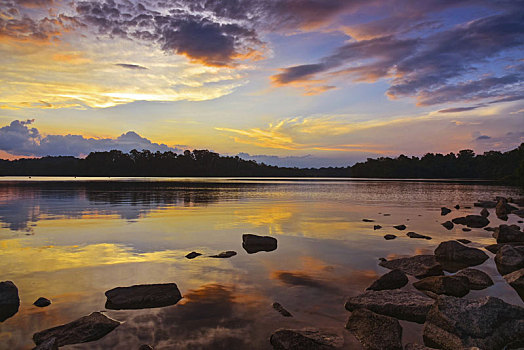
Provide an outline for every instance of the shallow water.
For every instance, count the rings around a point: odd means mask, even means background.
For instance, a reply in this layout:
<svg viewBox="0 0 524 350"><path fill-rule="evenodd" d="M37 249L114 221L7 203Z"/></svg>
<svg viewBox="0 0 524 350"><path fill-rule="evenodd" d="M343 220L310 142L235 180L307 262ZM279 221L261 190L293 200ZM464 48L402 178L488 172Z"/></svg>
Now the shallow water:
<svg viewBox="0 0 524 350"><path fill-rule="evenodd" d="M184 298L176 305L163 308L126 311L107 311L107 315L125 323L97 342L62 347L66 349L135 349L141 344L149 344L159 349L270 349L269 336L276 329L282 327L312 327L329 329L344 336L347 349L360 349L358 342L343 328L349 314L343 307L346 297L359 294L387 269L378 266L378 258L429 253L443 240L467 238L474 242L470 246L482 248L495 242L490 233L480 228L464 233L459 225L449 232L439 224L454 217L480 212L472 204L478 199L522 195L517 189L476 183L360 180L190 179L50 179L0 178L0 281L11 280L18 286L21 301L20 312L0 324L0 349L32 349L32 333L71 321L95 311L104 310L105 291L115 287L139 284L176 282ZM477 268L490 273L496 285L482 291L472 291L467 298L483 295L497 296L510 303L524 305L517 294L497 272L492 258ZM242 233L270 235L278 239L278 250L248 254L242 247ZM422 342L422 325L402 321L405 342ZM295 316L285 319L270 306L276 300ZM239 254L229 259L215 259L208 256L226 250L235 250ZM40 296L52 299L51 307L38 308L31 304ZM431 236L432 240L411 239L405 236L408 230ZM456 203L462 207L443 217L439 214L441 205L452 208ZM202 252L203 256L188 261L184 256L191 251ZM490 226L501 224L491 209ZM397 234L397 239L387 241L382 237L387 233ZM406 231L397 231L391 226L405 223ZM518 218L511 214L508 223L516 223ZM384 227L373 231L375 223ZM364 217L376 222L363 222Z"/></svg>

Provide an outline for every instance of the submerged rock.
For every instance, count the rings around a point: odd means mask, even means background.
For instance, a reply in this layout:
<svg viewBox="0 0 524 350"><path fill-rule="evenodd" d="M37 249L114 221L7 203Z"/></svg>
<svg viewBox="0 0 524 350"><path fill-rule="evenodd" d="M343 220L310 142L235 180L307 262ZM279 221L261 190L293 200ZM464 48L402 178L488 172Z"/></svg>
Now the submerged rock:
<svg viewBox="0 0 524 350"><path fill-rule="evenodd" d="M272 305L275 310L279 312L282 316L287 317L293 317L291 313L284 308L280 303L276 302L274 302L273 305Z"/></svg>
<svg viewBox="0 0 524 350"><path fill-rule="evenodd" d="M468 268L462 270L458 272L455 276L462 276L467 278L469 283L469 288L473 290L481 290L493 285L494 284L492 280L489 275L482 271L476 269Z"/></svg>
<svg viewBox="0 0 524 350"><path fill-rule="evenodd" d="M359 341L366 350L380 350L384 349L393 350L402 350L402 328L397 320L391 317L377 314L366 309L357 309L352 313L347 322L346 327Z"/></svg>
<svg viewBox="0 0 524 350"><path fill-rule="evenodd" d="M489 215L489 211L485 208L483 208L480 213L480 215L487 218Z"/></svg>
<svg viewBox="0 0 524 350"><path fill-rule="evenodd" d="M50 305L51 303L51 301L49 299L42 297L39 298L32 304L38 307L46 307Z"/></svg>
<svg viewBox="0 0 524 350"><path fill-rule="evenodd" d="M195 252L194 251L189 253L185 256L188 259L193 259L197 257L202 255L201 253Z"/></svg>
<svg viewBox="0 0 524 350"><path fill-rule="evenodd" d="M468 215L464 217L460 217L452 219L452 223L458 224L465 225L472 228L481 228L486 226L489 224L489 220L485 217L480 215Z"/></svg>
<svg viewBox="0 0 524 350"><path fill-rule="evenodd" d="M337 349L342 347L344 343L344 339L340 335L311 328L307 328L303 329L279 329L272 334L269 341L275 350L297 350L301 349L308 350L322 350Z"/></svg>
<svg viewBox="0 0 524 350"><path fill-rule="evenodd" d="M269 252L277 249L277 241L274 237L266 236L260 236L252 234L242 234L242 241L243 241L242 245L248 254L251 254L263 251Z"/></svg>
<svg viewBox="0 0 524 350"><path fill-rule="evenodd" d="M469 282L467 278L463 276L458 276L435 276L427 277L421 280L414 283L413 284L414 287L420 290L429 291L439 295L442 294L455 296L462 297L469 293L470 289L469 286Z"/></svg>
<svg viewBox="0 0 524 350"><path fill-rule="evenodd" d="M517 225L510 225L502 224L494 230L493 236L497 241L497 243L521 242L524 242L524 232L520 231L520 227Z"/></svg>
<svg viewBox="0 0 524 350"><path fill-rule="evenodd" d="M345 308L350 311L364 308L379 314L393 317L400 319L419 323L423 323L429 310L434 302L434 300L426 296L413 291L397 290L389 290L375 291L369 290L357 296L349 298L345 304Z"/></svg>
<svg viewBox="0 0 524 350"><path fill-rule="evenodd" d="M513 246L508 244L501 247L497 252L495 257L495 261L497 268L501 275L505 275L517 270L524 268L524 246Z"/></svg>
<svg viewBox="0 0 524 350"><path fill-rule="evenodd" d="M388 234L384 235L384 238L387 240L391 240L396 238L398 236L391 234Z"/></svg>
<svg viewBox="0 0 524 350"><path fill-rule="evenodd" d="M445 207L441 207L441 215L444 216L451 212L451 210L450 209Z"/></svg>
<svg viewBox="0 0 524 350"><path fill-rule="evenodd" d="M58 346L61 347L65 345L89 342L100 339L120 325L120 322L117 321L106 316L99 312L94 312L89 315L76 320L70 323L55 327L35 333L33 337L35 344L39 345L51 339L55 338Z"/></svg>
<svg viewBox="0 0 524 350"><path fill-rule="evenodd" d="M450 269L451 271L465 267L479 265L489 258L487 254L478 249L465 246L456 241L447 241L439 244L439 245L434 252L437 260L444 266L446 270Z"/></svg>
<svg viewBox="0 0 524 350"><path fill-rule="evenodd" d="M15 284L11 281L0 282L0 323L11 317L17 313L20 305L20 301L17 288Z"/></svg>
<svg viewBox="0 0 524 350"><path fill-rule="evenodd" d="M422 278L430 276L443 275L443 269L440 263L436 260L435 256L431 255L418 255L411 257L394 259L390 260L384 260L379 263L380 266L393 270L396 269L400 270L407 274L414 276L418 278Z"/></svg>
<svg viewBox="0 0 524 350"><path fill-rule="evenodd" d="M417 232L408 232L406 235L411 238L423 239L430 240L432 239L432 237L416 233Z"/></svg>
<svg viewBox="0 0 524 350"><path fill-rule="evenodd" d="M234 251L225 251L220 253L219 254L210 256L210 257L215 258L229 258L238 254Z"/></svg>
<svg viewBox="0 0 524 350"><path fill-rule="evenodd" d="M369 290L373 290L377 291L382 290L388 290L401 288L408 283L408 279L405 273L400 270L393 270L383 275L372 283L371 286L366 289Z"/></svg>
<svg viewBox="0 0 524 350"><path fill-rule="evenodd" d="M454 225L451 221L447 221L441 224L441 225L447 229L449 230L453 229Z"/></svg>
<svg viewBox="0 0 524 350"><path fill-rule="evenodd" d="M164 307L176 304L182 297L176 283L167 283L165 284L158 284L136 285L128 287L118 287L105 292L107 299L105 307L108 309L118 310L125 309L138 309Z"/></svg>
<svg viewBox="0 0 524 350"><path fill-rule="evenodd" d="M522 339L524 332L524 308L506 303L500 299L493 297L485 297L472 300L464 299L448 296L440 296L431 309L427 316L423 335L425 345L441 349L462 349L472 347L477 347L481 349L502 349L506 345Z"/></svg>
<svg viewBox="0 0 524 350"><path fill-rule="evenodd" d="M393 226L395 229L400 230L404 230L406 229L406 225L402 224L401 225L397 225Z"/></svg>

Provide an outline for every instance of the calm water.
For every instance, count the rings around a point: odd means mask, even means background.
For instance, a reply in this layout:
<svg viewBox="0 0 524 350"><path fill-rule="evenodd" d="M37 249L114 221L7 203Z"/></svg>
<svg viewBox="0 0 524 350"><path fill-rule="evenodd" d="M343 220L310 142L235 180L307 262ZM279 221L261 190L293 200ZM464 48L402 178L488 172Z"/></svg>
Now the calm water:
<svg viewBox="0 0 524 350"><path fill-rule="evenodd" d="M359 294L380 275L388 271L378 266L378 258L429 253L443 240L467 238L473 241L472 246L481 248L494 242L491 233L478 228L466 233L456 226L449 232L439 224L454 217L478 212L480 208L465 209L478 199L489 199L498 195L515 196L523 195L513 188L473 184L402 181L300 181L237 179L195 179L152 181L131 181L127 179L96 181L77 180L40 182L38 178L28 179L4 178L0 183L0 281L11 280L18 286L21 302L20 312L0 324L0 349L31 349L34 345L31 338L34 332L69 322L94 311L104 310L105 291L114 287L138 284L176 282L184 298L176 305L164 308L129 311L107 311L107 315L125 323L99 341L64 347L68 349L135 349L144 342L160 349L270 349L269 336L276 329L282 327L300 328L309 326L328 329L344 335L347 349L360 349L359 345L343 327L349 314L343 307L347 296ZM473 291L467 296L492 295L518 305L524 305L517 294L496 271L492 258L478 268L492 275L495 285L483 291ZM241 246L243 233L270 235L278 239L278 249L272 252L246 253ZM405 342L422 342L422 326L402 321ZM276 300L293 314L294 318L284 318L270 306ZM226 250L235 250L239 254L227 260L205 257ZM45 309L31 305L40 296L50 298L53 304ZM432 236L433 240L410 239L404 235L408 230ZM444 218L440 214L440 206L452 207L459 203L463 209L455 210ZM202 252L203 256L188 261L184 256L191 251ZM387 233L398 234L398 239L386 241L383 237ZM392 225L407 224L407 231L396 231ZM492 213L490 226L501 224ZM373 230L373 224L382 224L383 230ZM362 222L363 218L374 219L374 223ZM511 214L510 223L516 223L517 218Z"/></svg>

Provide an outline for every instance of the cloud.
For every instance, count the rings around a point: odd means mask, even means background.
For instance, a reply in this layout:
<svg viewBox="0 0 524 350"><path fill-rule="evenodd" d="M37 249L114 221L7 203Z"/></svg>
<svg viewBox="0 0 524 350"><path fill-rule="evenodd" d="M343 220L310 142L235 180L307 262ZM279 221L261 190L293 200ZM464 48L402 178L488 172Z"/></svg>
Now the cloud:
<svg viewBox="0 0 524 350"><path fill-rule="evenodd" d="M134 70L146 70L149 68L140 65L134 64L119 63L115 64L115 65L120 67L129 69Z"/></svg>
<svg viewBox="0 0 524 350"><path fill-rule="evenodd" d="M437 111L440 113L457 113L467 111L474 110L481 107L482 106L472 106L468 107L461 107L449 108Z"/></svg>
<svg viewBox="0 0 524 350"><path fill-rule="evenodd" d="M115 138L87 138L81 135L47 135L43 136L38 129L29 127L35 120L29 120L23 121L15 120L8 125L0 128L0 150L5 151L13 155L22 156L56 156L60 155L69 156L84 156L92 152L99 151L120 150L124 152L128 152L133 149L141 150L146 149L154 152L158 151L162 152L169 151L180 152L180 149L163 144L155 143L143 137L132 131L123 134Z"/></svg>
<svg viewBox="0 0 524 350"><path fill-rule="evenodd" d="M477 137L476 140L487 140L491 139L491 137L487 135L481 135Z"/></svg>

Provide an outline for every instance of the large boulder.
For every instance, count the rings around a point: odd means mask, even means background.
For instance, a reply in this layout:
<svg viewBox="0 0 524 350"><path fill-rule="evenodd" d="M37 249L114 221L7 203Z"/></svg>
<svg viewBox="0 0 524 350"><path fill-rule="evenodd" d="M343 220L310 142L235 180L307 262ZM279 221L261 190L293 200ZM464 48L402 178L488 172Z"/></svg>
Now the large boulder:
<svg viewBox="0 0 524 350"><path fill-rule="evenodd" d="M390 260L383 260L378 264L381 266L392 270L397 269L402 271L407 274L414 276L417 278L422 278L430 276L442 275L443 271L442 266L437 261L433 255L417 255L411 257L394 259Z"/></svg>
<svg viewBox="0 0 524 350"><path fill-rule="evenodd" d="M452 219L452 222L456 224L465 225L472 228L481 228L486 226L489 224L489 220L485 217L480 215L468 215L464 217L460 217Z"/></svg>
<svg viewBox="0 0 524 350"><path fill-rule="evenodd" d="M380 315L366 309L357 309L352 313L347 322L346 327L360 342L366 350L381 350L385 349L392 350L402 350L402 328L397 320L391 317Z"/></svg>
<svg viewBox="0 0 524 350"><path fill-rule="evenodd" d="M492 280L489 275L482 271L476 269L468 268L462 270L458 272L455 276L462 276L467 278L469 283L469 288L473 290L481 290L493 285L494 284Z"/></svg>
<svg viewBox="0 0 524 350"><path fill-rule="evenodd" d="M505 345L521 339L524 332L524 308L506 303L500 299L493 297L487 297L471 300L447 296L439 296L427 316L423 334L425 345L446 350L457 350L472 347L477 347L481 349L503 349Z"/></svg>
<svg viewBox="0 0 524 350"><path fill-rule="evenodd" d="M11 317L17 313L20 305L20 301L17 288L15 284L11 281L0 282L0 323Z"/></svg>
<svg viewBox="0 0 524 350"><path fill-rule="evenodd" d="M364 308L379 314L394 317L399 319L421 323L425 321L426 315L433 304L434 300L426 296L413 291L397 290L367 291L360 295L348 298L344 308L350 311Z"/></svg>
<svg viewBox="0 0 524 350"><path fill-rule="evenodd" d="M479 265L489 258L487 254L480 250L475 248L468 247L456 241L446 241L439 244L439 245L434 252L436 259L443 265L446 270L455 271L465 267Z"/></svg>
<svg viewBox="0 0 524 350"><path fill-rule="evenodd" d="M496 254L500 248L501 248L506 245L510 245L514 247L523 246L524 246L524 242L507 242L509 243L505 243L493 244L485 247L485 249L486 249L494 254Z"/></svg>
<svg viewBox="0 0 524 350"><path fill-rule="evenodd" d="M310 328L303 329L279 329L272 334L269 341L275 350L324 350L337 349L342 347L344 343L343 337L337 334L332 333Z"/></svg>
<svg viewBox="0 0 524 350"><path fill-rule="evenodd" d="M520 242L524 242L524 232L520 231L520 227L517 225L509 225L503 224L498 227L494 230L493 236L497 241L497 243Z"/></svg>
<svg viewBox="0 0 524 350"><path fill-rule="evenodd" d="M378 279L373 282L371 286L366 289L369 290L376 290L374 291L383 290L388 290L401 288L408 283L408 279L406 275L403 271L399 270L393 270L383 275Z"/></svg>
<svg viewBox="0 0 524 350"><path fill-rule="evenodd" d="M498 251L495 257L495 261L497 268L501 275L505 275L517 270L524 268L524 246L520 246L504 245Z"/></svg>
<svg viewBox="0 0 524 350"><path fill-rule="evenodd" d="M94 312L89 315L69 323L35 333L33 337L35 344L39 345L55 337L58 347L70 344L84 343L97 340L103 337L120 325L120 322L110 318L99 312Z"/></svg>
<svg viewBox="0 0 524 350"><path fill-rule="evenodd" d="M420 290L434 292L432 293L439 294L451 295L453 296L462 297L469 293L470 290L469 285L469 281L466 277L462 276L458 276L435 276L427 277L421 280L414 283L413 284L414 287Z"/></svg>
<svg viewBox="0 0 524 350"><path fill-rule="evenodd" d="M115 310L128 309L138 309L162 307L173 305L177 303L182 297L176 283L168 283L166 284L135 285L128 287L118 287L105 292L107 299L106 304L106 308Z"/></svg>
<svg viewBox="0 0 524 350"><path fill-rule="evenodd" d="M277 241L274 237L266 236L260 236L252 234L242 234L242 242L243 240L242 246L248 254L258 253L256 252L264 251L269 252L277 249Z"/></svg>

